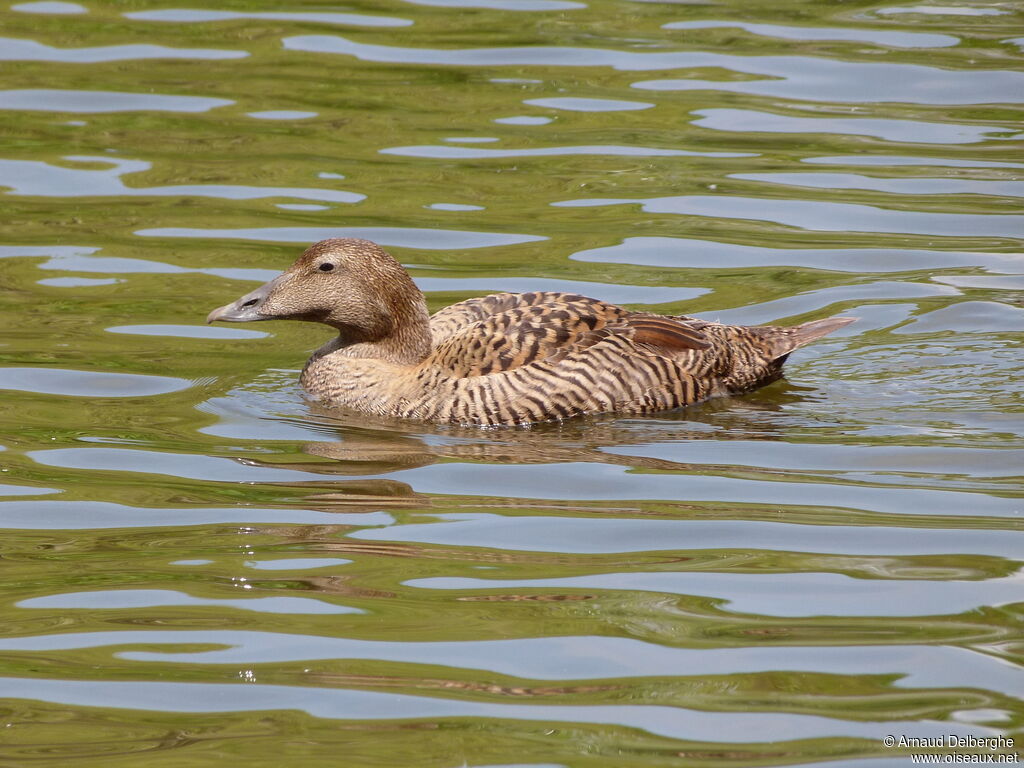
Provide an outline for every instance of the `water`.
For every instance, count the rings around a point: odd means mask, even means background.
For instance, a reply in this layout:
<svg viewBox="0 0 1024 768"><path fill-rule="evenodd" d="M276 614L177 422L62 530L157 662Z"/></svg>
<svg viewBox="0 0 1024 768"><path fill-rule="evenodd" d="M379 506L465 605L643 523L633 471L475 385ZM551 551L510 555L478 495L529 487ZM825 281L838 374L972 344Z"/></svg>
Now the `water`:
<svg viewBox="0 0 1024 768"><path fill-rule="evenodd" d="M1020 669L1024 283L1021 132L1023 21L1019 4L989 0L940 5L469 0L281 5L248 0L215 10L116 3L22 2L0 9L5 80L0 88L0 269L3 279L0 349L0 565L0 761L5 765L148 766L561 766L611 768L636 766L909 765L911 752L988 753L987 748L888 749L884 737L1023 736ZM842 313L862 320L792 356L787 379L751 394L648 418L602 417L522 430L474 431L341 416L304 401L295 373L328 331L299 324L205 327L205 314L279 272L311 241L338 234L374 238L407 264L434 308L493 290L568 290L638 306L741 323L792 323Z"/></svg>

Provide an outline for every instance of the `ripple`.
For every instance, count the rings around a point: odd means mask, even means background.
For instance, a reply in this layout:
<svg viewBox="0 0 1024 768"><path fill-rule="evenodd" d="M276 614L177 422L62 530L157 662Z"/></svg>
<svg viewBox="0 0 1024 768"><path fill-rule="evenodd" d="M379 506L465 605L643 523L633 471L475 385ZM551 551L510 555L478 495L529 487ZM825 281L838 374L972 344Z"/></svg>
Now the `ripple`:
<svg viewBox="0 0 1024 768"><path fill-rule="evenodd" d="M189 388L193 383L184 379L161 376L37 367L0 367L0 388L43 394L98 398L142 397L166 394Z"/></svg>
<svg viewBox="0 0 1024 768"><path fill-rule="evenodd" d="M834 304L883 300L887 301L947 296L958 296L961 292L953 288L929 283L889 280L833 286L766 301L718 311L713 318L721 322L748 325L770 323L778 319L824 310L834 311ZM836 332L835 337L840 338L844 335L859 333L862 325ZM874 318L864 318L870 323Z"/></svg>
<svg viewBox="0 0 1024 768"><path fill-rule="evenodd" d="M882 15L915 14L927 15L972 16L1004 15L1010 12L998 9L966 6L933 6L921 5L908 7L891 7L874 10L875 14Z"/></svg>
<svg viewBox="0 0 1024 768"><path fill-rule="evenodd" d="M418 277L414 280L424 292L440 291L474 293L548 291L573 293L602 298L613 303L634 304L660 304L688 300L710 293L710 289L672 286L642 286L617 283L601 283L573 280L565 280L536 277L508 277L502 278L485 276L469 278Z"/></svg>
<svg viewBox="0 0 1024 768"><path fill-rule="evenodd" d="M284 197L340 203L355 203L366 199L366 195L340 190L313 188L264 187L204 184L151 187L129 187L122 180L122 176L149 170L154 166L146 161L107 157L81 156L66 156L65 161L104 164L112 167L99 170L67 168L38 161L0 159L0 185L11 188L9 194L49 197L158 196L185 197L207 197L238 200Z"/></svg>
<svg viewBox="0 0 1024 768"><path fill-rule="evenodd" d="M1021 544L1016 533L1005 530L904 528L889 526L808 525L755 521L709 520L664 520L554 517L519 514L506 516L488 513L443 513L432 515L438 522L402 525L349 532L348 538L371 541L410 542L460 547L482 547L505 551L589 554L661 551L740 550L799 552L844 555L947 555L951 553L989 555L1017 562ZM977 494L963 494L965 504L949 511L954 515L978 513L969 501ZM929 514L940 512L928 506L907 506L893 511ZM832 498L831 486L819 487L817 501ZM523 479L519 489L533 480Z"/></svg>
<svg viewBox="0 0 1024 768"><path fill-rule="evenodd" d="M695 196L624 199L582 199L550 203L557 207L586 207L629 204L639 204L644 212L773 222L787 226L816 231L895 233L959 237L968 236L1024 238L1024 216L1007 214L958 214L895 210L857 204L788 199L752 198L722 195L714 196Z"/></svg>
<svg viewBox="0 0 1024 768"><path fill-rule="evenodd" d="M123 589L119 590L91 591L49 595L26 599L16 603L17 607L30 609L113 610L162 607L173 606L211 606L228 607L264 613L295 614L363 614L363 610L311 598L277 597L226 599L199 598L178 591L166 590Z"/></svg>
<svg viewBox="0 0 1024 768"><path fill-rule="evenodd" d="M58 493L64 492L59 489L37 487L19 486L7 484L0 484L0 496L31 496ZM1 508L7 505L0 505Z"/></svg>
<svg viewBox="0 0 1024 768"><path fill-rule="evenodd" d="M938 282L963 288L980 288L990 290L1024 290L1024 277L1019 275L1003 276L975 276L954 275L950 276L933 276L932 280ZM1024 266L1024 254L1021 259Z"/></svg>
<svg viewBox="0 0 1024 768"><path fill-rule="evenodd" d="M554 147L527 149L497 149L466 147L453 147L437 145L422 145L386 148L379 150L380 154L418 157L436 159L467 159L580 155L625 156L643 157L680 156L719 157L732 158L757 156L756 153L716 152L705 152L674 149L641 147L616 145L591 145Z"/></svg>
<svg viewBox="0 0 1024 768"><path fill-rule="evenodd" d="M239 665L337 659L364 659L482 670L523 678L540 680L605 679L656 676L698 676L760 673L779 669L841 675L894 675L897 689L915 687L946 688L985 688L1015 695L1015 679L1001 659L956 646L928 645L830 646L774 646L762 644L730 648L675 648L628 638L601 636L569 636L473 641L387 641L265 632L206 629L199 631L178 630L86 632L0 638L0 651L36 653L112 646L170 644L185 646L220 644L224 649L192 652L118 651L118 658L150 662L223 664ZM233 694L222 699L228 703L246 700ZM302 688L311 694L324 689Z"/></svg>
<svg viewBox="0 0 1024 768"><path fill-rule="evenodd" d="M414 281L425 291L487 292L545 290L597 294L625 303L662 303L696 297L708 293L708 289L676 286L650 286L557 279L533 276L523 277L482 276L473 277L450 277L414 276ZM279 270L247 268L192 268L149 260L94 256L95 249L56 246L52 247L11 248L7 254L0 246L0 258L24 256L51 256L48 260L39 265L39 269L126 274L206 274L229 279L265 282L279 275ZM248 334L267 335L261 332L218 326L158 325L121 326L131 329L119 332L197 336L205 338L228 338L223 331L245 332L245 338L256 338ZM381 238L375 235L371 238L382 244L421 248L429 247L416 240L406 238L406 231L382 233ZM319 233L323 236L369 236L365 232L348 229ZM472 247L453 238L451 247ZM420 230L411 230L407 237L412 238ZM434 243L433 247L443 249L450 246ZM457 236L474 233L450 231ZM309 233L315 240L318 233ZM294 242L308 242L304 238Z"/></svg>
<svg viewBox="0 0 1024 768"><path fill-rule="evenodd" d="M74 246L34 246L30 247L0 246L0 258L36 257L50 257L39 265L39 269L99 273L185 274L190 273L207 274L235 279L268 280L280 273L273 270L245 269L194 269L150 260L127 258L94 256L99 249ZM52 278L52 280L75 280L80 278Z"/></svg>
<svg viewBox="0 0 1024 768"><path fill-rule="evenodd" d="M533 276L523 277L438 277L413 275L414 282L425 292L454 292L479 294L503 292L549 291L575 293L604 298L615 303L632 304L660 304L691 299L710 293L709 289L680 286L650 286L557 279ZM236 280L269 281L281 273L275 270L206 268L194 269L145 260L84 256L55 257L41 265L41 269L63 269L75 271L160 274L165 273L177 274L190 273L207 274ZM132 334L202 338L260 338L270 334L257 331L218 326L160 325L134 325L106 328L110 332ZM372 238L382 244L388 244L384 239Z"/></svg>
<svg viewBox="0 0 1024 768"><path fill-rule="evenodd" d="M49 14L83 14L88 12L86 8L76 3L68 2L64 2L57 0L41 0L38 2L32 2L16 4L11 6L11 10L28 13Z"/></svg>
<svg viewBox="0 0 1024 768"><path fill-rule="evenodd" d="M606 112L644 110L654 107L654 103L620 100L590 98L556 97L526 100L522 103L529 105L569 111L594 112Z"/></svg>
<svg viewBox="0 0 1024 768"><path fill-rule="evenodd" d="M30 503L0 504L0 520L4 528L28 530L104 530L126 528L174 527L231 524L282 523L306 525L354 525L363 526L386 525L394 523L394 518L386 512L358 513L327 512L291 508L275 509L241 506L218 508L183 508L163 507L156 509L142 508L101 501L34 501ZM34 489L26 489L25 493L61 493L55 489Z"/></svg>
<svg viewBox="0 0 1024 768"><path fill-rule="evenodd" d="M733 504L760 504L778 506L821 507L897 514L918 511L949 515L980 515L1010 517L1020 513L1020 501L988 493L954 491L943 488L873 487L863 483L835 483L829 478L800 477L804 482L792 482L787 473L780 473L777 479L759 479L752 472L736 478L726 474L635 474L630 468L616 464L587 463L496 465L483 472L474 464L452 462L396 471L386 477L406 483L420 494L443 494L454 497L497 497L573 501L596 500L632 502L668 499ZM58 449L33 452L30 457L42 464L88 469L98 460L105 468L126 469L108 464L114 457L94 458L70 453L88 449ZM264 481L285 480L284 470L275 469L261 477ZM230 479L256 479L256 475L236 471L230 474ZM402 527L393 532L403 537Z"/></svg>
<svg viewBox="0 0 1024 768"><path fill-rule="evenodd" d="M251 568L261 570L305 570L351 564L352 560L340 558L321 557L313 558L289 558L272 560L246 561L245 566Z"/></svg>
<svg viewBox="0 0 1024 768"><path fill-rule="evenodd" d="M318 116L317 112L290 110L272 110L268 111L252 112L246 114L250 117L266 120L299 120L312 118Z"/></svg>
<svg viewBox="0 0 1024 768"><path fill-rule="evenodd" d="M74 469L139 473L218 482L284 482L309 481L323 478L315 473L283 468L270 468L250 465L230 458L124 448L83 447L30 451L25 454L38 464Z"/></svg>
<svg viewBox="0 0 1024 768"><path fill-rule="evenodd" d="M743 56L695 51L644 53L608 49L547 46L463 49L432 49L362 44L340 36L306 35L284 38L285 49L353 56L363 61L460 66L564 66L609 68L627 71L667 70L693 68L718 68L770 78L744 81L655 80L632 83L633 88L670 91L708 89L823 102L900 102L914 104L976 104L1024 102L1024 73L1010 70L982 70L958 71L913 64L870 62L851 62L811 56Z"/></svg>
<svg viewBox="0 0 1024 768"><path fill-rule="evenodd" d="M447 203L434 203L423 207L433 210L460 212L463 212L485 210L483 206L463 204Z"/></svg>
<svg viewBox="0 0 1024 768"><path fill-rule="evenodd" d="M810 163L854 165L885 166L922 166L988 168L1024 168L1024 163L1001 162L989 160L974 160L950 158L934 158L887 155L853 155L847 156L813 157L801 159L801 162Z"/></svg>
<svg viewBox="0 0 1024 768"><path fill-rule="evenodd" d="M82 113L104 113L134 111L155 111L197 113L233 104L233 100L205 97L98 91L46 89L0 91L0 109Z"/></svg>
<svg viewBox="0 0 1024 768"><path fill-rule="evenodd" d="M999 272L1024 272L1024 255L1013 253L995 253L906 249L898 248L823 249L811 248L773 248L715 241L665 237L632 237L617 245L579 251L569 257L574 260L592 262L628 264L657 267L723 269L780 266L793 266L845 272L889 272L956 267L982 267Z"/></svg>
<svg viewBox="0 0 1024 768"><path fill-rule="evenodd" d="M938 309L915 318L913 322L893 330L892 333L899 334L934 333L944 331L952 331L958 333L1017 333L1024 332L1024 308L988 301L964 301L951 306Z"/></svg>
<svg viewBox="0 0 1024 768"><path fill-rule="evenodd" d="M986 494L933 489L799 482L738 478L716 475L671 474L637 475L620 465L595 463L492 466L483 474L476 465L452 462L391 472L382 476L408 484L420 494L446 494L457 497L492 496L555 500L601 499L626 501L671 499L817 507L827 498L829 507L895 513L926 509L930 514L1011 516L1019 512L1019 501ZM323 480L319 473L280 466L255 465L227 458L125 448L77 447L29 451L25 455L40 465L82 470L126 472L217 482L291 483ZM408 526L389 533L404 536Z"/></svg>
<svg viewBox="0 0 1024 768"><path fill-rule="evenodd" d="M126 325L107 327L106 331L112 333L135 335L186 338L221 339L251 339L268 337L268 333L244 329L226 328L204 325Z"/></svg>
<svg viewBox="0 0 1024 768"><path fill-rule="evenodd" d="M54 287L88 287L115 284L123 281L113 278L102 279L94 278L72 277L64 277L60 278L48 278L37 281L38 284Z"/></svg>
<svg viewBox="0 0 1024 768"><path fill-rule="evenodd" d="M1024 181L999 180L995 181L950 178L946 177L936 178L887 178L869 177L853 174L799 173L747 173L727 174L731 178L809 188L870 190L895 194L916 195L942 195L969 194L1016 197L1024 197Z"/></svg>
<svg viewBox="0 0 1024 768"><path fill-rule="evenodd" d="M39 246L7 245L0 245L0 258L37 257L50 257L54 259L73 258L85 258L101 249L82 246L59 245Z"/></svg>
<svg viewBox="0 0 1024 768"><path fill-rule="evenodd" d="M430 250L454 250L505 246L547 240L547 237L534 235L495 233L456 230L386 227L335 227L327 228L305 227L280 227L274 228L220 229L166 228L137 230L135 234L140 236L155 237L207 238L253 240L272 242L310 243L329 238L348 237L369 239L383 246L403 247Z"/></svg>
<svg viewBox="0 0 1024 768"><path fill-rule="evenodd" d="M943 474L980 478L997 477L1014 478L1019 472L1017 458L1009 451L992 449L885 445L862 445L773 443L768 448L763 441L727 440L691 440L683 442L643 444L602 448L602 452L620 456L657 458L677 462L683 465L709 464L721 467L741 467L772 468L807 471L903 473L926 475L941 467Z"/></svg>
<svg viewBox="0 0 1024 768"><path fill-rule="evenodd" d="M569 0L405 0L418 5L451 8L480 8L520 12L531 11L545 11L572 10L586 8L586 4Z"/></svg>
<svg viewBox="0 0 1024 768"><path fill-rule="evenodd" d="M944 70L920 65L861 62L856 63L809 57L749 57L757 61L750 64L740 62L722 63L717 65L744 73L765 75L773 78L743 81L707 81L683 79L665 79L634 82L631 87L643 90L670 91L710 90L816 102L875 103L892 102L937 105L965 105L999 103L1019 103L1024 101L1024 74L1005 70L965 71Z"/></svg>
<svg viewBox="0 0 1024 768"><path fill-rule="evenodd" d="M1018 577L972 581L895 579L882 582L829 573L766 573L658 572L631 571L627 573L597 574L571 577L527 579L493 579L454 577L429 577L402 582L411 587L440 590L489 590L548 589L625 590L708 597L728 602L728 611L766 616L804 617L811 616L931 616L952 615L980 608L1021 601L1022 585ZM878 596L884 589L885 601Z"/></svg>
<svg viewBox="0 0 1024 768"><path fill-rule="evenodd" d="M431 718L495 718L547 722L613 724L669 738L737 743L767 742L844 736L879 739L893 729L890 723L849 721L813 715L754 712L711 713L666 706L527 704L496 703L370 691L261 684L250 682L239 684L54 680L35 678L0 678L0 683L24 698L66 705L109 708L114 701L117 707L164 712L192 712L301 711L318 718L383 721ZM914 735L941 738L946 734L989 734L988 729L971 724L915 720Z"/></svg>
<svg viewBox="0 0 1024 768"><path fill-rule="evenodd" d="M250 53L243 51L208 49L181 49L152 44L136 44L67 49L58 48L30 40L7 38L0 38L0 61L43 61L69 63L90 63L150 59L184 59L217 60L246 58ZM64 109L60 111L84 111L77 109L73 110Z"/></svg>
<svg viewBox="0 0 1024 768"><path fill-rule="evenodd" d="M412 25L413 21L394 17L330 12L239 12L191 9L160 9L123 13L125 17L133 20L182 23L196 23L246 19L284 21L293 21L305 23L319 23L352 26L391 27L403 27Z"/></svg>
<svg viewBox="0 0 1024 768"><path fill-rule="evenodd" d="M721 28L740 28L755 35L793 40L859 42L883 46L901 48L929 48L953 46L959 44L959 39L951 35L882 30L862 28L837 28L790 26L748 23L739 21L701 21L674 22L662 25L662 29L679 30Z"/></svg>
<svg viewBox="0 0 1024 768"><path fill-rule="evenodd" d="M496 118L493 122L501 124L514 125L523 125L536 126L548 124L553 122L553 118L537 116L513 116L505 118Z"/></svg>
<svg viewBox="0 0 1024 768"><path fill-rule="evenodd" d="M825 118L809 118L785 116L751 110L714 108L693 111L702 119L692 121L694 125L715 130L749 133L761 132L774 133L814 133L870 136L893 142L955 144L978 143L1003 136L991 136L992 133L1008 134L1007 129L998 127L888 119L831 117Z"/></svg>

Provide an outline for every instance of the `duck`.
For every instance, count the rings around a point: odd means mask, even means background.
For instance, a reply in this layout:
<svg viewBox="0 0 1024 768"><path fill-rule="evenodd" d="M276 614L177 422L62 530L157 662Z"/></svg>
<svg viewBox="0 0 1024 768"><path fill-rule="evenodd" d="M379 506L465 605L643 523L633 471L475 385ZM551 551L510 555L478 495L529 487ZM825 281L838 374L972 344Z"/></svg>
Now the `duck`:
<svg viewBox="0 0 1024 768"><path fill-rule="evenodd" d="M712 398L742 393L780 378L785 360L793 350L846 326L857 318L831 317L788 327L731 325L685 316L671 316L633 310L574 293L544 291L493 294L456 303L430 315L424 296L403 266L376 243L361 239L335 237L312 244L283 274L208 315L207 323L287 319L320 323L332 327L338 334L313 352L300 375L301 386L320 404L378 416L480 427L526 425L598 414L638 415L676 409Z"/></svg>

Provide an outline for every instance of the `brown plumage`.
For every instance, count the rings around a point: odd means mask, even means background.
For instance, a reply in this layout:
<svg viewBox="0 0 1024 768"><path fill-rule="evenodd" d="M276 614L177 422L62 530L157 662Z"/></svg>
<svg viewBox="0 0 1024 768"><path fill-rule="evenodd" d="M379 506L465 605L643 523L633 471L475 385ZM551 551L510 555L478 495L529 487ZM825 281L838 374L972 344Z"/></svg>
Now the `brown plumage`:
<svg viewBox="0 0 1024 768"><path fill-rule="evenodd" d="M785 357L793 350L852 322L853 318L828 318L789 328L729 326L688 317L671 317L639 312L575 294L546 292L496 294L455 304L429 317L424 298L402 266L378 246L365 240L330 239L312 245L284 274L237 301L211 312L207 322L296 319L320 322L338 329L338 336L313 353L301 375L302 386L324 403L375 414L470 425L526 424L600 413L639 414L675 408L716 396L741 392L779 378Z"/></svg>

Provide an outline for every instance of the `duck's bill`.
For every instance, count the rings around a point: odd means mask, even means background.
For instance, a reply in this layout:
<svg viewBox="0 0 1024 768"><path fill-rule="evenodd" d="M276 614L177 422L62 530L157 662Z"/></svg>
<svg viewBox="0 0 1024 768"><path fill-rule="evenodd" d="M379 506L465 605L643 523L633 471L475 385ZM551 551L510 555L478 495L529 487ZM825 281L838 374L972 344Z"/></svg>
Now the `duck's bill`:
<svg viewBox="0 0 1024 768"><path fill-rule="evenodd" d="M216 321L233 322L245 322L275 319L275 314L264 314L261 310L266 302L267 297L280 281L280 277L261 286L255 290L243 296L234 302L218 308L209 313L206 320L207 325Z"/></svg>
<svg viewBox="0 0 1024 768"><path fill-rule="evenodd" d="M255 307L240 307L238 301L215 309L206 317L206 323L210 324L217 321L232 322L245 322L275 319L272 316L262 315L257 311Z"/></svg>
<svg viewBox="0 0 1024 768"><path fill-rule="evenodd" d="M265 302L269 283L243 296L234 302L213 310L207 317L206 322L210 324L216 321L235 322L244 322L273 319L272 315L261 314L260 309Z"/></svg>

